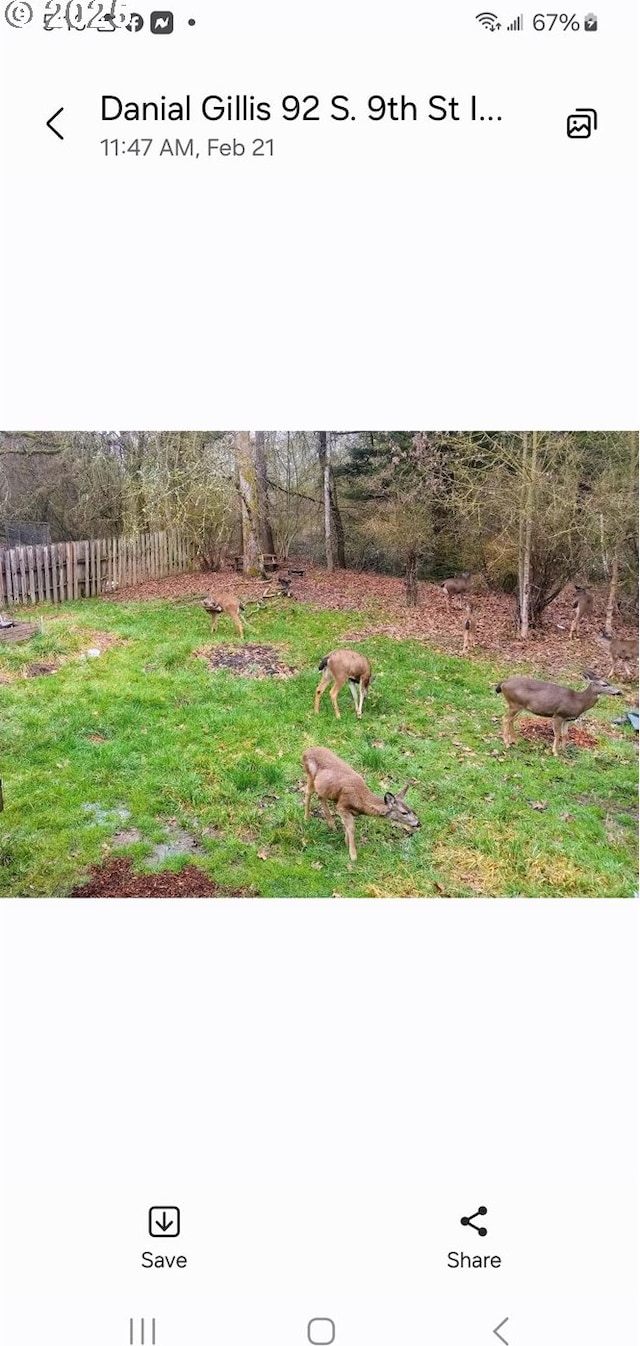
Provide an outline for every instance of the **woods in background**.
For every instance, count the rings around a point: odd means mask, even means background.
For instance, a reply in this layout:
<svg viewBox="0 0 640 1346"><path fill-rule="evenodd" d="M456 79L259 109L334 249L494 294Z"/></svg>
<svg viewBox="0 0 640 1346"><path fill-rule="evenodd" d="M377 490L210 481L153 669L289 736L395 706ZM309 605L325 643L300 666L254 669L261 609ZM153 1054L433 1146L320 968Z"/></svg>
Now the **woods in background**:
<svg viewBox="0 0 640 1346"><path fill-rule="evenodd" d="M407 604L417 603L419 577L442 578L471 570L479 584L514 594L518 631L524 637L540 623L544 610L569 580L609 584L608 627L621 594L635 600L638 559L638 436L632 433L444 432L241 431L237 432L109 432L73 434L16 432L0 434L0 545L19 524L47 524L55 541L179 527L195 543L203 568L217 570L229 553L242 555L244 570L257 573L263 555L303 555L332 569L346 567L404 575Z"/></svg>

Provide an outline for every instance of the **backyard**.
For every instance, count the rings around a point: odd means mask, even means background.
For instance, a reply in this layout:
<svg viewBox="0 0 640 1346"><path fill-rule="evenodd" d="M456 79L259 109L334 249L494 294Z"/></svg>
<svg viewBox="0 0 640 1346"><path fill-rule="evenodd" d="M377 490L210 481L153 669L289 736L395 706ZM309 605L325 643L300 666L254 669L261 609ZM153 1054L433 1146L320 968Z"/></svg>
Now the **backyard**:
<svg viewBox="0 0 640 1346"><path fill-rule="evenodd" d="M242 575L233 584L246 606L246 643L223 615L214 634L201 602L216 578L193 573L62 606L37 605L43 629L27 642L0 649L1 770L5 807L0 819L0 894L5 897L131 896L350 897L633 897L636 887L636 740L629 723L613 724L637 703L636 688L620 682L623 697L602 699L570 728L568 751L554 759L548 722L524 716L517 722L518 745L505 750L500 733L504 704L494 686L511 672L530 672L578 687L585 667L608 672L608 655L595 642L596 623L576 641L568 642L572 594L561 595L549 610L544 634L524 646L515 640L510 599L490 594L477 601L477 645L461 658L461 614L436 584L421 584L418 608L404 607L402 580L308 569L289 599L259 602L263 585ZM350 863L341 826L331 832L315 802L310 823L304 823L302 751L317 744L331 749L361 773L374 791L398 790L409 779L408 802L422 823L411 837L377 818L357 818L358 861ZM335 719L328 694L314 716L319 659L345 644L368 655L375 678L359 722L346 687L340 698L342 719ZM244 649L248 669L233 667Z"/></svg>

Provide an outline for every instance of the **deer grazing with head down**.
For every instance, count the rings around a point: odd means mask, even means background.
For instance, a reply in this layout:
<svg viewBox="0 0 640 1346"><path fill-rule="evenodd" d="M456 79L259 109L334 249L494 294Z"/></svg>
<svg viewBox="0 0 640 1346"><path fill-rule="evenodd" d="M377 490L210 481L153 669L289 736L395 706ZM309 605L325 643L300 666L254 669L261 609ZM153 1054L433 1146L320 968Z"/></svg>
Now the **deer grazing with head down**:
<svg viewBox="0 0 640 1346"><path fill-rule="evenodd" d="M203 603L204 609L211 615L213 632L215 631L219 616L224 613L232 620L241 638L244 638L244 628L239 613L244 607L235 595L228 592L210 593Z"/></svg>
<svg viewBox="0 0 640 1346"><path fill-rule="evenodd" d="M508 708L503 719L503 740L507 748L515 743L514 723L517 716L523 711L528 711L537 716L551 718L554 732L553 753L557 757L559 750L567 744L569 724L594 705L601 695L620 696L621 692L595 673L587 671L583 674L587 680L587 687L581 691L524 676L512 676L496 686L496 692L504 695Z"/></svg>
<svg viewBox="0 0 640 1346"><path fill-rule="evenodd" d="M638 660L638 652L637 643L630 639L625 639L603 631L595 639L608 650L612 661L608 673L608 677L612 676L617 667L621 665L625 676L629 678L632 676L632 664Z"/></svg>
<svg viewBox="0 0 640 1346"><path fill-rule="evenodd" d="M452 597L456 596L461 607L461 596L469 591L471 579L471 572L466 571L457 577L448 579L443 582L441 587L446 594L449 606Z"/></svg>
<svg viewBox="0 0 640 1346"><path fill-rule="evenodd" d="M570 630L570 640L579 634L579 629L581 620L589 616L593 607L593 597L589 589L584 586L578 585L574 585L574 589L576 594L576 598L573 604L574 615Z"/></svg>
<svg viewBox="0 0 640 1346"><path fill-rule="evenodd" d="M356 651L345 649L337 649L323 658L318 667L323 675L315 693L314 713L319 713L321 696L333 680L330 694L336 717L341 718L338 702L338 695L343 686L348 682L354 701L357 718L361 718L364 699L368 692L371 679L371 666L367 658Z"/></svg>
<svg viewBox="0 0 640 1346"><path fill-rule="evenodd" d="M476 631L476 622L473 616L473 602L469 599L465 606L465 619L463 625L463 647L462 651L463 655L467 655L471 647L475 643Z"/></svg>
<svg viewBox="0 0 640 1346"><path fill-rule="evenodd" d="M410 781L395 795L388 792L383 797L371 792L362 776L330 750L319 747L307 749L303 754L302 761L306 777L305 804L305 820L309 820L311 800L315 792L318 796L325 819L331 828L335 829L335 821L329 807L329 801L333 802L343 825L350 858L353 862L358 858L355 843L355 814L381 817L413 834L421 825L417 817L403 802Z"/></svg>

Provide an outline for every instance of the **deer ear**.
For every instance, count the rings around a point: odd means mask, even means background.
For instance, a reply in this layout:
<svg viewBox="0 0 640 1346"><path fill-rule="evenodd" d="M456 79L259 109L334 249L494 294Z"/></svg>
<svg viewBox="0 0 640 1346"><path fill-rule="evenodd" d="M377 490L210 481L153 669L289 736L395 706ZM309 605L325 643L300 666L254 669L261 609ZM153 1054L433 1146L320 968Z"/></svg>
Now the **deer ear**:
<svg viewBox="0 0 640 1346"><path fill-rule="evenodd" d="M583 672L583 676L589 681L599 681L600 679L599 675L593 671L584 669Z"/></svg>
<svg viewBox="0 0 640 1346"><path fill-rule="evenodd" d="M414 783L410 780L408 780L400 791L397 793L396 798L400 800L403 800L409 787Z"/></svg>
<svg viewBox="0 0 640 1346"><path fill-rule="evenodd" d="M384 801L386 805L392 805L395 801L395 796L390 792L386 792L384 796Z"/></svg>

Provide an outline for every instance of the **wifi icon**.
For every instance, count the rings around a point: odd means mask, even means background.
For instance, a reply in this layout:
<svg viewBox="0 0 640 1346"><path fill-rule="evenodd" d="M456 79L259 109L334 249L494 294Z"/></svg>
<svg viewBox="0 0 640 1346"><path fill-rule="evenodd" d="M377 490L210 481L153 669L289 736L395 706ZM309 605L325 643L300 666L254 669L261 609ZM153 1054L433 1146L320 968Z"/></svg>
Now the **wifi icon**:
<svg viewBox="0 0 640 1346"><path fill-rule="evenodd" d="M491 12L484 11L476 15L476 20L487 30L492 32L497 30L501 27L497 15Z"/></svg>

